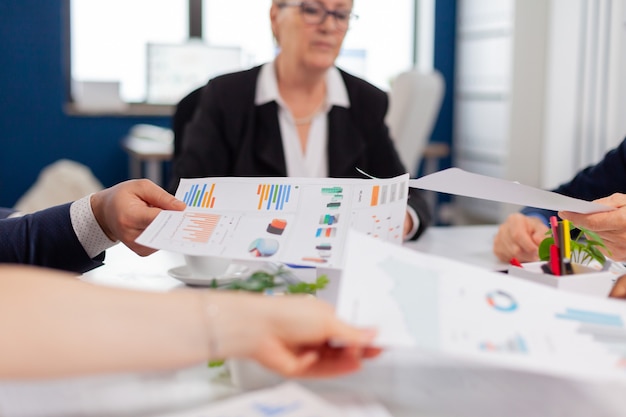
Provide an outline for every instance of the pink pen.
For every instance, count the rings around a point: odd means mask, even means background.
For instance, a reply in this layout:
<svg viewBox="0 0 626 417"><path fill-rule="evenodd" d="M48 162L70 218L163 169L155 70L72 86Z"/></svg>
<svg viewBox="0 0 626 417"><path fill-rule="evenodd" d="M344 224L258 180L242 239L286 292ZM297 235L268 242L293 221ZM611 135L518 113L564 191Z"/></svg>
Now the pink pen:
<svg viewBox="0 0 626 417"><path fill-rule="evenodd" d="M556 216L551 216L550 219L550 224L552 232L552 235L554 239L555 244L558 248L558 221Z"/></svg>

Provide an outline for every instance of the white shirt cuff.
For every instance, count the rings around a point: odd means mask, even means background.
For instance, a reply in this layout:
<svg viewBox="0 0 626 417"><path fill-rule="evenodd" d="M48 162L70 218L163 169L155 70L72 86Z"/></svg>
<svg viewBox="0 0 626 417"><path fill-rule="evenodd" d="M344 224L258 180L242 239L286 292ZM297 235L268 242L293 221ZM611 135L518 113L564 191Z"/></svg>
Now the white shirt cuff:
<svg viewBox="0 0 626 417"><path fill-rule="evenodd" d="M416 212L412 207L407 205L407 212L411 218L413 222L413 226L411 230L409 232L404 238L405 242L411 239L417 232L420 224L420 220Z"/></svg>
<svg viewBox="0 0 626 417"><path fill-rule="evenodd" d="M89 257L93 258L118 243L109 239L99 225L92 210L90 202L92 194L91 194L72 203L70 207L70 215L72 226L76 235Z"/></svg>

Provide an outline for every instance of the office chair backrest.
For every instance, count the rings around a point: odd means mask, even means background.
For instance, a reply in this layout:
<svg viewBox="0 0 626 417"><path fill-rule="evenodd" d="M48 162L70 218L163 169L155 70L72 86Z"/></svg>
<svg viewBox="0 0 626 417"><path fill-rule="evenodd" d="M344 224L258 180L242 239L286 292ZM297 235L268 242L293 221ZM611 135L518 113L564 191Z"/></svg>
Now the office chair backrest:
<svg viewBox="0 0 626 417"><path fill-rule="evenodd" d="M416 69L412 69L397 76L393 82L389 95L390 103L386 121L400 157L412 178L416 176L422 156L439 113L445 89L445 85L442 75L438 72L422 72Z"/></svg>
<svg viewBox="0 0 626 417"><path fill-rule="evenodd" d="M185 126L191 120L198 105L204 85L191 92L180 101L176 106L172 119L172 129L174 133L174 159L178 156L182 148L182 143Z"/></svg>

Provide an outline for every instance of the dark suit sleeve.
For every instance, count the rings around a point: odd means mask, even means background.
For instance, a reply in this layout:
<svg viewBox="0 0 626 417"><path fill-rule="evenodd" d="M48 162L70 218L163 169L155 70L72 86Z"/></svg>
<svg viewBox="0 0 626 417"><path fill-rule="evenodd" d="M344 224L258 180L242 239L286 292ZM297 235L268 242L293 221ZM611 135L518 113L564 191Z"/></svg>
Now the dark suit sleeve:
<svg viewBox="0 0 626 417"><path fill-rule="evenodd" d="M96 259L90 259L74 232L70 217L70 203L69 203L20 217L0 220L0 263L11 263L37 265L75 272L84 272L102 264L104 254L99 255Z"/></svg>
<svg viewBox="0 0 626 417"><path fill-rule="evenodd" d="M236 158L242 153L240 142L246 134L245 129L251 126L246 122L254 108L254 98L257 75L261 67L256 67L250 70L222 75L213 79L203 88L194 114L183 130L183 139L179 142L180 148L175 151L177 155L173 161L172 176L168 185L168 191L174 195L181 178L189 178L229 176L242 176L235 171Z"/></svg>
<svg viewBox="0 0 626 417"><path fill-rule="evenodd" d="M15 210L7 208L0 207L0 219L4 219L8 217L10 215L15 212Z"/></svg>
<svg viewBox="0 0 626 417"><path fill-rule="evenodd" d="M173 162L172 177L168 186L168 191L174 195L181 178L191 178L209 176L223 176L230 164L230 153L223 140L222 117L220 113L220 98L219 85L210 81L202 93L198 107L192 119L183 130L184 135L178 155Z"/></svg>
<svg viewBox="0 0 626 417"><path fill-rule="evenodd" d="M582 170L570 181L561 185L552 191L567 196L589 201L609 196L614 193L626 193L626 139L624 139L619 146L607 153L601 161ZM558 214L555 212L526 207L521 212L527 215L540 214L547 217Z"/></svg>

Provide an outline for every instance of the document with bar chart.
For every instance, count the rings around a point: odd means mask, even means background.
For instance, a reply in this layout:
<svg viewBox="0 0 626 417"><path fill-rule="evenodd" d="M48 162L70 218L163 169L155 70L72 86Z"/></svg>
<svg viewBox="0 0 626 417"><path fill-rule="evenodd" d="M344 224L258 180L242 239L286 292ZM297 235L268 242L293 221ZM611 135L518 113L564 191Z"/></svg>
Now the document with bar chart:
<svg viewBox="0 0 626 417"><path fill-rule="evenodd" d="M566 292L499 273L492 272L446 258L425 254L372 239L350 230L347 240L344 267L338 293L337 310L339 317L354 325L379 329L376 344L383 347L401 347L431 351L456 360L470 360L474 363L556 375L626 381L626 302Z"/></svg>
<svg viewBox="0 0 626 417"><path fill-rule="evenodd" d="M275 178L243 178L225 177L181 180L175 196L187 204L187 209L181 212L163 211L136 241L142 245L192 255L215 255L237 259L268 260L310 266L341 267L344 243L348 229L353 228L371 237L399 244L402 240L408 193L408 174L389 179Z"/></svg>

